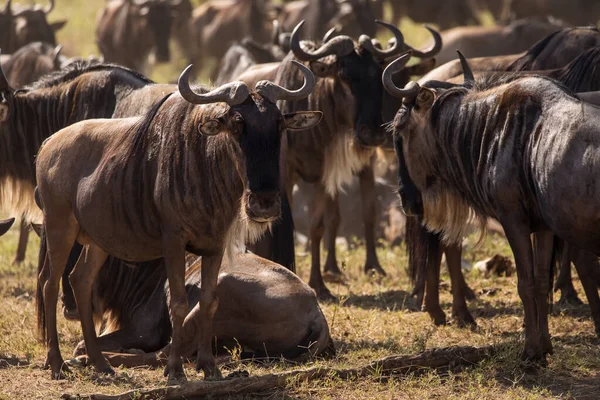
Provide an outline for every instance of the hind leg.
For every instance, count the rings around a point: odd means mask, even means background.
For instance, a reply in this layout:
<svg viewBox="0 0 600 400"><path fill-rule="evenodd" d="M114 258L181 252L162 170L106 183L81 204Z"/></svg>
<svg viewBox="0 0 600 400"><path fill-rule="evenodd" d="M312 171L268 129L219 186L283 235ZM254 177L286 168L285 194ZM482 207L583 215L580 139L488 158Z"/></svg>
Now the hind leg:
<svg viewBox="0 0 600 400"><path fill-rule="evenodd" d="M464 327L469 326L476 327L475 321L468 309L466 302L466 288L467 288L461 268L461 260L462 246L446 246L444 250L451 281L451 289L453 298L452 307L452 317L456 320L458 327Z"/></svg>
<svg viewBox="0 0 600 400"><path fill-rule="evenodd" d="M71 248L76 239L79 227L73 214L69 210L69 214L57 212L53 214L62 218L45 215L46 223L47 257L48 265L44 265L49 269L48 278L43 286L43 315L41 319L45 319L45 335L48 351L45 366L51 368L53 379L63 379L63 373L67 370L60 352L58 339L56 314L59 286L60 280L64 271ZM44 274L43 270L40 275Z"/></svg>
<svg viewBox="0 0 600 400"><path fill-rule="evenodd" d="M107 253L94 244L90 244L81 254L72 273L68 276L74 293L88 355L97 372L112 374L114 373L103 356L98 345L92 312L92 289L95 278L97 274L107 258Z"/></svg>
<svg viewBox="0 0 600 400"><path fill-rule="evenodd" d="M600 300L596 283L594 279L594 271L599 268L598 258L593 254L582 250L573 246L570 246L570 257L574 262L578 274L584 289L590 308L595 327L595 331L598 336L600 336Z"/></svg>
<svg viewBox="0 0 600 400"><path fill-rule="evenodd" d="M552 259L552 251L555 240L553 233L547 231L542 232L535 232L534 237L535 280L536 288L536 292L537 322L539 329L543 354L552 354L553 352L548 324L548 317L549 307L548 300L551 287L551 278L550 274Z"/></svg>
<svg viewBox="0 0 600 400"><path fill-rule="evenodd" d="M28 241L30 229L29 230L29 225L22 217L21 221L19 238L18 245L15 258L12 264L18 264L22 263L25 259L26 252Z"/></svg>

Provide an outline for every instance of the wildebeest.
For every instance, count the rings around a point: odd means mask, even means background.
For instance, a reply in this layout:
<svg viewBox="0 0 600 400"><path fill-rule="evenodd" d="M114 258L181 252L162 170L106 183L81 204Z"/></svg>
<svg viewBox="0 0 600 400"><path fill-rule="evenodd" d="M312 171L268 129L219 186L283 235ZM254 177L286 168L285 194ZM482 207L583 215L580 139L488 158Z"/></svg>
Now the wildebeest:
<svg viewBox="0 0 600 400"><path fill-rule="evenodd" d="M239 43L235 43L229 48L220 61L217 69L218 73L215 83L219 85L235 80L239 80L239 76L254 65L274 62L282 60L289 50L289 34L281 33L279 27L277 20L273 21L274 27L271 42L264 44L258 43L249 38L245 38Z"/></svg>
<svg viewBox="0 0 600 400"><path fill-rule="evenodd" d="M179 6L179 0L120 0L116 1L109 1L98 16L96 32L96 40L98 47L106 62L119 64L139 71L143 71L149 55L154 50L157 62L168 62L170 58L169 42L171 31L173 8Z"/></svg>
<svg viewBox="0 0 600 400"><path fill-rule="evenodd" d="M403 98L403 105L393 121L394 139L401 166L408 173L402 177L410 189L400 192L403 208L421 213L429 229L440 233L444 241L451 243L462 240L468 218L495 217L502 225L514 254L518 278L518 291L525 307L525 345L522 358L542 361L552 350L547 320L551 275L549 253L536 251L535 263L530 234L536 231L536 241L545 241L554 234L584 250L600 254L597 208L596 200L600 188L595 177L595 165L598 161L600 108L580 100L565 87L546 77L523 77L505 83L501 80L474 82L472 73L465 67L465 85L452 88L433 82L423 85L411 81L403 90L394 86L389 77L393 64L384 76L384 85L391 94Z"/></svg>
<svg viewBox="0 0 600 400"><path fill-rule="evenodd" d="M36 159L36 173L48 249L38 286L44 289L38 306L40 327L46 334L48 349L47 363L52 369L52 378L61 378L63 365L56 328L56 308L58 285L74 241L87 246L85 258L81 256L69 278L73 288L88 354L97 371L114 373L98 349L91 308L91 292L94 279L109 254L127 261L141 262L164 257L171 296L169 308L173 323L172 346L166 369L170 383L186 379L181 363L183 326L188 310L184 281L184 259L186 249L202 257L202 288L199 302L186 320L191 321L197 316L199 323L193 322L198 333L197 368L203 370L206 377L221 376L211 352L212 319L218 303L215 292L219 269L226 248L233 252L232 246L241 240L256 240L280 214L279 179L279 154L281 134L284 129L307 129L320 121L321 112L281 113L274 103L278 100L303 99L314 88L315 78L308 68L298 64L305 78L303 86L294 92L264 80L252 92L242 82L234 82L209 91L195 92L188 83L190 66L182 74L179 81L179 93L166 95L145 117L113 120L90 120L71 125L46 140Z"/></svg>
<svg viewBox="0 0 600 400"><path fill-rule="evenodd" d="M537 42L554 32L564 28L564 24L551 18L528 18L515 21L505 26L499 25L489 27L483 26L465 26L453 28L442 32L443 47L436 59L440 65L455 59L455 50L459 49L471 57L481 57L507 55L524 52Z"/></svg>
<svg viewBox="0 0 600 400"><path fill-rule="evenodd" d="M335 352L326 319L319 306L314 292L292 272L274 263L251 254L239 254L232 260L224 260L220 270L216 291L219 303L213 322L213 334L217 339L217 348L242 346L242 358L263 357L283 357L293 359L305 354L315 355ZM168 309L168 288L164 260L160 259L138 264L127 264L120 260L110 257L100 271L94 283L93 292L93 304L94 320L101 321L105 328L98 338L98 345L103 352L119 352L125 349L138 349L147 352L167 352L164 347L168 345L171 334L171 326ZM193 304L198 303L201 290L201 257L189 255L186 259L186 291L188 303ZM191 359L198 346L193 331L189 336L184 332L186 350L182 355ZM75 357L85 353L85 345L82 341L75 351Z"/></svg>
<svg viewBox="0 0 600 400"><path fill-rule="evenodd" d="M44 7L37 5L30 7L19 6L15 11L12 7L12 0L7 0L4 10L0 11L0 47L4 53L12 53L29 43L39 41L47 43L51 45L56 45L55 32L62 28L66 24L66 20L53 23L48 23L47 16L54 8L54 0L50 0L48 5Z"/></svg>
<svg viewBox="0 0 600 400"><path fill-rule="evenodd" d="M299 179L315 184L315 197L312 204L310 234L312 262L309 284L321 299L333 299L323 281L320 269L320 244L325 225L335 226L329 230L335 234L339 220L336 216L336 194L341 185L357 173L361 181L366 243L368 250L364 270L384 273L376 256L374 238L374 179L371 162L376 147L384 143L386 135L381 126L383 89L379 80L383 63L406 49L401 32L394 26L377 21L393 33L397 41L388 49L382 50L374 46L368 36L362 35L358 43L348 36L336 36L318 48L313 42L300 42L299 34L302 23L294 29L291 39L291 51L278 68L277 83L286 86L299 86L301 77L291 67L291 60L304 61L319 78L314 93L301 102L283 102L282 109L288 112L304 109L326 111L323 123L316 127L307 135L287 135L283 142L284 205L291 195L294 182ZM281 258L273 258L288 268L294 263L293 235L291 231L291 213L287 214L284 206L283 222L274 226L274 237L278 242L271 251L285 251ZM324 271L337 276L341 275L334 252L329 253ZM438 51L441 45L437 32L432 31L437 43L426 52L414 51L417 55L425 58ZM269 250L262 249L261 255L269 254ZM325 223L324 218L331 219Z"/></svg>
<svg viewBox="0 0 600 400"><path fill-rule="evenodd" d="M430 0L411 1L403 0L389 0L392 7L392 21L398 25L402 17L408 17L416 22L434 23L444 30L457 26L477 24L478 19L472 6L469 0L444 0L446 1Z"/></svg>
<svg viewBox="0 0 600 400"><path fill-rule="evenodd" d="M188 41L186 55L199 68L206 67L206 60L211 59L220 60L232 43L248 38L258 43L267 43L271 35L269 12L265 0L211 0L205 2L193 10L191 18L188 23Z"/></svg>
<svg viewBox="0 0 600 400"><path fill-rule="evenodd" d="M306 37L312 40L320 38L324 35L329 27L338 27L341 34L352 37L356 37L363 33L375 37L377 25L373 22L383 17L382 6L383 2L379 0L344 0L340 1L318 0L299 0L286 3L281 7L278 18L284 30L290 31L302 21L306 21L305 32Z"/></svg>
<svg viewBox="0 0 600 400"><path fill-rule="evenodd" d="M62 47L60 45L55 47L41 42L35 42L24 46L17 51L2 63L2 69L5 73L9 84L12 88L20 88L36 80L47 73L60 69L63 60L60 54ZM13 263L19 263L24 260L29 232L29 228L24 218L21 224L19 241L15 258Z"/></svg>
<svg viewBox="0 0 600 400"><path fill-rule="evenodd" d="M566 22L575 26L592 25L596 25L600 19L600 3L594 0L572 0L568 1L558 0L544 0L526 1L504 0L504 11L503 9L504 18L510 17L519 18L550 15L561 18Z"/></svg>
<svg viewBox="0 0 600 400"><path fill-rule="evenodd" d="M600 46L600 31L594 27L580 27L576 28L568 28L560 30L539 41L524 53L492 57L481 57L468 60L472 71L527 71L560 68L566 65L583 52L593 47ZM431 80L444 81L463 74L459 60L454 60L440 66L424 76L417 82L421 84Z"/></svg>

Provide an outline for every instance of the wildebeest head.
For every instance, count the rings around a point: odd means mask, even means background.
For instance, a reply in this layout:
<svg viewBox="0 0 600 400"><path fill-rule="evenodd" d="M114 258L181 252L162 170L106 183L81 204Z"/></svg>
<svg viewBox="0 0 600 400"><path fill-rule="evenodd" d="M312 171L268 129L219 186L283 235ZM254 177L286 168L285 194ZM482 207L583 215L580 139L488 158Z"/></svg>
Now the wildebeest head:
<svg viewBox="0 0 600 400"><path fill-rule="evenodd" d="M402 89L397 87L393 81L393 73L403 67L409 59L409 55L404 55L389 65L384 72L382 79L384 87L392 96L402 99L402 105L396 114L391 126L395 148L399 163L399 194L403 211L408 215L423 215L424 210L421 192L425 190L434 191L437 184L436 178L428 173L436 168L428 164L430 160L416 159L415 154L411 149L418 148L427 148L433 144L427 142L431 135L424 134L424 131L433 129L431 123L431 115L433 106L440 94L440 90L460 86L451 84L436 82L428 83L422 86L415 82L410 82ZM467 88L472 87L474 80L473 74L461 53L458 52L463 69L465 82L462 86Z"/></svg>
<svg viewBox="0 0 600 400"><path fill-rule="evenodd" d="M11 13L14 29L15 41L12 49L5 49L5 51L13 51L31 42L39 41L47 43L52 45L56 45L56 41L55 32L62 28L66 24L66 20L53 23L48 23L47 16L54 8L54 0L50 0L48 5L44 7L37 5L33 7L22 7L12 10L11 1L7 3L4 14Z"/></svg>
<svg viewBox="0 0 600 400"><path fill-rule="evenodd" d="M183 72L179 80L179 90L183 98L194 104L203 104L221 102L228 104L227 108L214 108L213 114L203 116L198 128L202 135L210 136L224 133L232 136L238 144L243 155L243 167L239 171L244 171L245 189L242 201L245 213L250 220L260 224L271 222L280 217L280 188L279 157L282 131L285 129L294 130L312 129L322 118L322 112L299 112L282 115L276 104L278 100L295 100L306 98L314 88L315 78L311 71L299 63L295 63L305 76L304 86L297 90L289 90L268 81L259 81L252 92L243 82L234 82L226 84L208 93L200 94L192 91L188 83L190 67Z"/></svg>
<svg viewBox="0 0 600 400"><path fill-rule="evenodd" d="M310 43L300 44L299 32L303 24L303 21L294 29L291 39L291 48L295 58L308 63L311 69L318 77L335 79L346 87L351 94L351 102L348 107L353 113L353 127L357 144L368 147L382 145L387 137L382 127L382 109L383 87L380 80L385 62L410 47L405 44L402 33L394 26L380 21L375 21L394 33L395 41L389 48L383 50L374 45L372 39L366 35L362 35L357 42L347 36L337 36L329 39L320 47L312 51L307 49ZM416 51L420 56L429 57L438 52L442 45L439 36L435 31L436 45L425 53Z"/></svg>
<svg viewBox="0 0 600 400"><path fill-rule="evenodd" d="M153 41L156 53L156 58L158 62L166 62L170 61L170 54L169 41L171 33L172 17L177 11L176 9L182 0L126 0L129 6L130 17L135 21L134 25L137 25L137 29L148 32L153 36Z"/></svg>

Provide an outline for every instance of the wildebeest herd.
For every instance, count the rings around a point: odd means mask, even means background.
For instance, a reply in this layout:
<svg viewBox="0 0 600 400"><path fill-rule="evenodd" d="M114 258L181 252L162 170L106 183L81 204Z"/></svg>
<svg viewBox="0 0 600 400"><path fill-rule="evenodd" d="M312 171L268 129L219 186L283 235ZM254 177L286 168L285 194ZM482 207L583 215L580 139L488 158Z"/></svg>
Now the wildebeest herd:
<svg viewBox="0 0 600 400"><path fill-rule="evenodd" d="M578 301L571 279L571 262L576 267L590 306L596 332L600 336L600 211L600 185L595 168L600 168L600 7L592 0L579 0L561 8L559 1L501 1L301 0L271 3L267 0L207 0L195 9L189 0L109 0L98 16L96 34L99 56L66 56L54 33L66 23L47 21L57 4L19 6L8 0L0 14L0 69L1 201L22 224L15 262L23 262L30 225L41 236L36 295L39 333L47 347L46 364L55 380L70 370L60 354L56 304L61 297L64 317L80 321L84 340L74 350L100 373L114 374L113 366L155 365L162 358L169 385L186 382L182 360L193 357L206 378L222 378L212 350L216 337L220 347L238 343L247 348L242 357L297 357L335 354L335 345L318 301L337 301L324 282L345 279L336 257L336 240L342 219L355 219L339 211L353 198L344 191L352 184L363 208L359 219L366 248L365 274L386 276L375 251L381 211L397 205L377 198L378 185L397 191L406 220L405 239L416 297L437 325L447 322L439 300L440 265L444 252L452 284L452 316L460 326L476 326L465 299L475 296L461 273L462 241L474 226L485 230L490 220L498 221L514 255L525 328L523 360L543 363L552 350L548 321L549 298L555 277L563 296ZM155 64L171 62L171 37L191 65L182 71L176 84L156 83L144 76ZM411 47L397 24L402 17L438 25L443 31L424 25L432 43L425 48ZM303 226L311 259L308 286L295 275L296 228ZM193 86L189 81L201 72L211 76L216 85ZM476 26L483 10L499 21L495 27ZM136 348L159 356L107 353ZM307 204L307 221L300 221L297 204ZM0 220L0 234L5 234L15 220ZM328 250L322 274L321 241ZM375 173L381 159L387 160L384 174Z"/></svg>

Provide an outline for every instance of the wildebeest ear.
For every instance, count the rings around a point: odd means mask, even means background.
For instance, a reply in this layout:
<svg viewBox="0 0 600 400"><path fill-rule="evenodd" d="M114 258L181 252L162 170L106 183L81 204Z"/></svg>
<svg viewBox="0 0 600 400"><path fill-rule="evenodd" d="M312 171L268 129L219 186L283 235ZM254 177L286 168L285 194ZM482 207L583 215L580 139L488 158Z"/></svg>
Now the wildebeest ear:
<svg viewBox="0 0 600 400"><path fill-rule="evenodd" d="M198 128L199 132L204 135L211 136L215 135L221 132L222 128L222 127L221 123L217 120L213 119L200 124Z"/></svg>
<svg viewBox="0 0 600 400"><path fill-rule="evenodd" d="M319 111L310 111L306 112L298 112L286 114L284 116L285 123L287 129L295 131L309 129L314 127L322 120L323 113Z"/></svg>
<svg viewBox="0 0 600 400"><path fill-rule="evenodd" d="M67 21L68 20L61 20L63 21L59 21L51 23L50 26L53 31L56 32L63 28L66 25Z"/></svg>
<svg viewBox="0 0 600 400"><path fill-rule="evenodd" d="M329 64L317 61L311 61L309 65L311 70L316 76L321 77L328 77L333 76L336 72L337 68L335 64Z"/></svg>
<svg viewBox="0 0 600 400"><path fill-rule="evenodd" d="M419 63L406 68L411 76L421 76L426 74L434 68L436 64L436 58L429 58Z"/></svg>
<svg viewBox="0 0 600 400"><path fill-rule="evenodd" d="M432 105L435 99L435 92L427 88L421 87L418 96L416 100L416 104L419 109L429 109Z"/></svg>

